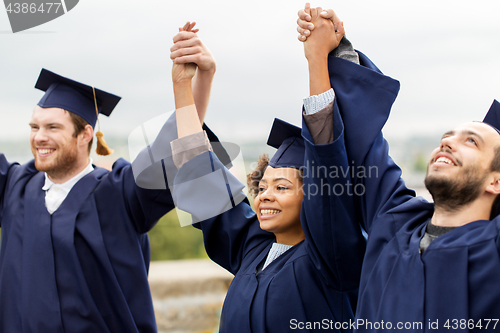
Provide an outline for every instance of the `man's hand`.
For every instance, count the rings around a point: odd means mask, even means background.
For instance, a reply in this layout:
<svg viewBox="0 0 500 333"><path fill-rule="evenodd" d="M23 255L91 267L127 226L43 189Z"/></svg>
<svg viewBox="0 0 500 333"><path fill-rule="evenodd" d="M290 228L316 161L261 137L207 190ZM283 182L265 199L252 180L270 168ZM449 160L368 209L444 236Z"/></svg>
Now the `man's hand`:
<svg viewBox="0 0 500 333"><path fill-rule="evenodd" d="M335 31L335 26L333 21L329 19L325 19L320 16L322 10L320 7L316 8L307 8L306 6L305 13L311 18L311 22L314 26L314 30L304 43L304 52L307 59L311 60L312 58L327 59L329 53L337 47L343 37L344 31L340 24L338 24L339 28L338 31Z"/></svg>
<svg viewBox="0 0 500 333"><path fill-rule="evenodd" d="M173 60L174 64L178 64L195 63L198 67L200 71L209 71L214 73L216 68L216 63L214 58L206 46L202 42L196 34L199 29L192 29L196 23L192 23L188 22L184 27L179 29L179 33L174 36L173 40L174 44L170 49L171 53L170 57Z"/></svg>
<svg viewBox="0 0 500 333"><path fill-rule="evenodd" d="M196 73L196 65L193 63L182 64L178 64L174 63L172 69L172 80L174 83L191 82L191 80L194 76Z"/></svg>
<svg viewBox="0 0 500 333"><path fill-rule="evenodd" d="M196 23L187 22L182 28L179 28L179 33L173 37L174 44L171 48L171 58L174 63L173 68L174 92L177 91L176 98L176 105L183 105L187 103L182 97L180 86L186 88L184 84L179 85L175 80L183 80L190 76L189 83L192 81L192 99L196 107L200 122L203 123L207 111L210 95L211 87L216 68L216 63L214 58L209 50L201 41L196 34L200 29L193 29ZM181 70L176 66L187 66L190 68L185 68ZM193 68L196 74L192 80Z"/></svg>
<svg viewBox="0 0 500 333"><path fill-rule="evenodd" d="M312 22L310 3L306 3L305 8L298 11L298 15L297 24L298 25L297 30L299 33L298 39L302 42L305 42L315 28L315 24L316 23ZM329 20L333 22L337 36L337 40L340 41L345 33L343 26L343 23L331 8L326 10L321 10L319 14L321 17Z"/></svg>

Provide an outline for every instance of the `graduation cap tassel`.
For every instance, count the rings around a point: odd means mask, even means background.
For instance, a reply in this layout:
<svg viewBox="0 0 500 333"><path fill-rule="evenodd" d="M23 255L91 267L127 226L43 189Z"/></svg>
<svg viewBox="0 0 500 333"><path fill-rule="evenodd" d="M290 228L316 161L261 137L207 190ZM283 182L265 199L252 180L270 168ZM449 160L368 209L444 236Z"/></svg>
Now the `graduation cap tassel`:
<svg viewBox="0 0 500 333"><path fill-rule="evenodd" d="M103 138L103 133L100 131L99 131L96 133L97 141L96 153L99 155L106 156L112 154L114 150L108 147L107 144Z"/></svg>
<svg viewBox="0 0 500 333"><path fill-rule="evenodd" d="M99 116L96 99L95 90L92 86L93 92L95 105L96 109L97 117L98 130L96 133L97 143L96 152L98 155L105 156L112 154L114 150L110 148L109 148L107 144L103 138L103 134L100 130L100 124L98 116Z"/></svg>

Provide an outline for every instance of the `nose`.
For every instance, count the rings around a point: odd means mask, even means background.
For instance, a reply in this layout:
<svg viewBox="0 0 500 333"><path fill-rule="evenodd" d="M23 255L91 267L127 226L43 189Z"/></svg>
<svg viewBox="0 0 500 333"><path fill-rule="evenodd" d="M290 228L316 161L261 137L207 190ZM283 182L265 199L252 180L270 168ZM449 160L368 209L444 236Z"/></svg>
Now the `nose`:
<svg viewBox="0 0 500 333"><path fill-rule="evenodd" d="M268 188L264 191L260 192L258 196L259 200L263 202L264 201L274 201L274 194L271 188Z"/></svg>
<svg viewBox="0 0 500 333"><path fill-rule="evenodd" d="M441 141L440 150L442 151L447 149L451 151L455 151L456 143L456 137L454 136L448 136L441 139Z"/></svg>
<svg viewBox="0 0 500 333"><path fill-rule="evenodd" d="M48 137L47 134L44 129L38 129L34 134L34 135L33 139L35 143L40 143L48 141Z"/></svg>

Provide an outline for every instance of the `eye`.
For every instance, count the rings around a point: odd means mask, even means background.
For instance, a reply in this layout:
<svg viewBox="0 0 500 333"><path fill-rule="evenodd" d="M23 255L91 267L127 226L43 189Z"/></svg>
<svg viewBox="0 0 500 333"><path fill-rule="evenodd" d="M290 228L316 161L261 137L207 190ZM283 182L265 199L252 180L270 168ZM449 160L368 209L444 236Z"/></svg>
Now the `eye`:
<svg viewBox="0 0 500 333"><path fill-rule="evenodd" d="M475 139L471 137L469 137L468 139L467 137L467 142L471 142L473 144L477 146L477 143Z"/></svg>
<svg viewBox="0 0 500 333"><path fill-rule="evenodd" d="M261 193L265 191L266 190L265 187L259 187L258 189L258 193Z"/></svg>
<svg viewBox="0 0 500 333"><path fill-rule="evenodd" d="M285 186L279 185L277 186L277 190L282 191L289 189Z"/></svg>

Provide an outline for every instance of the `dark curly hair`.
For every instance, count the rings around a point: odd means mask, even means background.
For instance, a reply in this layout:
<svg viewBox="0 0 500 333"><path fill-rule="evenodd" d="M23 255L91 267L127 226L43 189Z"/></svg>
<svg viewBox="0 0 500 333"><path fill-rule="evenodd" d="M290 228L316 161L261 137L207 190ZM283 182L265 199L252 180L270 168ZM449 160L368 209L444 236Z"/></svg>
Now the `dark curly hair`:
<svg viewBox="0 0 500 333"><path fill-rule="evenodd" d="M269 156L266 154L261 154L257 162L257 166L251 173L247 175L247 179L248 191L251 196L255 198L258 195L259 183L262 178L267 167L269 163Z"/></svg>

